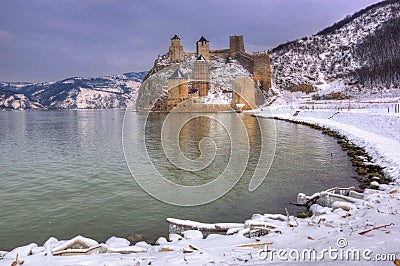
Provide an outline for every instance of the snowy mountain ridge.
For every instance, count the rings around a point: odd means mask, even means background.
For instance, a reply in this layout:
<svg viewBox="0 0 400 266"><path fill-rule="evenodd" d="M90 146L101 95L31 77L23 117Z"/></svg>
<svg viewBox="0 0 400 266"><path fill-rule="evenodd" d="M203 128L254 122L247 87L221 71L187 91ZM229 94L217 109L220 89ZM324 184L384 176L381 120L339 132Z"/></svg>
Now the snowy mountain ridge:
<svg viewBox="0 0 400 266"><path fill-rule="evenodd" d="M292 91L301 90L307 90L311 91L316 89L318 85L328 84L336 79L349 78L348 82L358 82L350 79L351 74L357 69L367 64L366 62L357 57L355 51L361 43L363 43L367 37L373 35L377 30L382 28L390 20L396 18L400 18L400 3L397 1L383 1L358 12L351 17L347 17L342 21L337 23L333 26L321 31L315 35L280 45L270 51L273 82L276 88L281 89L288 89Z"/></svg>
<svg viewBox="0 0 400 266"><path fill-rule="evenodd" d="M39 83L13 82L0 82L0 110L46 109L97 109L120 108L125 108L128 102L134 100L136 96L136 91L140 85L141 81L148 72L133 72L120 75L108 76L96 78L72 77L60 81Z"/></svg>

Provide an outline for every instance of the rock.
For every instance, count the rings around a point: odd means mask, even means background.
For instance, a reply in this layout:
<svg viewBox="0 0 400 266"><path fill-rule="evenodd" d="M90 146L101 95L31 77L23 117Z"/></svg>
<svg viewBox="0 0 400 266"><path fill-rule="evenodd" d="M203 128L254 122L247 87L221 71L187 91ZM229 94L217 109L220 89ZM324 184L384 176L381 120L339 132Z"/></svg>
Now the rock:
<svg viewBox="0 0 400 266"><path fill-rule="evenodd" d="M32 252L31 250L32 255L43 253L43 255L45 255L46 249L45 247L36 247L32 248Z"/></svg>
<svg viewBox="0 0 400 266"><path fill-rule="evenodd" d="M361 167L357 169L357 173L360 175L366 175L368 173L367 169L363 168L361 168Z"/></svg>
<svg viewBox="0 0 400 266"><path fill-rule="evenodd" d="M137 242L141 240L142 240L142 234L138 233L134 233L130 235L126 238L133 243Z"/></svg>
<svg viewBox="0 0 400 266"><path fill-rule="evenodd" d="M181 235L177 234L169 234L169 239L171 242L175 242L183 239L183 237Z"/></svg>
<svg viewBox="0 0 400 266"><path fill-rule="evenodd" d="M314 204L310 206L310 211L314 214L318 216L319 215L325 214L331 211L331 209L327 207L323 207L317 204Z"/></svg>
<svg viewBox="0 0 400 266"><path fill-rule="evenodd" d="M298 204L302 204L305 205L307 203L308 199L308 197L303 193L298 193L297 198L297 202Z"/></svg>
<svg viewBox="0 0 400 266"><path fill-rule="evenodd" d="M352 160L352 165L358 167L363 166L363 161L359 160Z"/></svg>
<svg viewBox="0 0 400 266"><path fill-rule="evenodd" d="M156 240L155 244L160 245L161 245L168 242L166 238L164 237L160 237Z"/></svg>
<svg viewBox="0 0 400 266"><path fill-rule="evenodd" d="M379 182L380 180L380 178L376 176L373 176L371 179L371 181L375 181Z"/></svg>
<svg viewBox="0 0 400 266"><path fill-rule="evenodd" d="M15 259L18 252L19 257L21 257L28 256L32 254L32 249L37 247L39 246L35 243L31 243L31 244L24 246L18 247L7 253L4 257L4 259Z"/></svg>
<svg viewBox="0 0 400 266"><path fill-rule="evenodd" d="M135 246L147 248L151 246L151 245L144 241L139 241L141 242L137 242L135 245Z"/></svg>
<svg viewBox="0 0 400 266"><path fill-rule="evenodd" d="M298 212L297 217L300 218L306 218L310 216L306 213L302 212Z"/></svg>
<svg viewBox="0 0 400 266"><path fill-rule="evenodd" d="M43 246L52 245L56 244L56 243L60 241L54 237L50 237L44 244Z"/></svg>
<svg viewBox="0 0 400 266"><path fill-rule="evenodd" d="M349 216L349 215L348 211L341 209L343 208L337 208L339 209L335 209L334 212L336 214L343 218L345 218Z"/></svg>
<svg viewBox="0 0 400 266"><path fill-rule="evenodd" d="M188 231L184 231L183 234L184 238L189 240L190 239L203 239L203 235L201 231L195 230L186 230Z"/></svg>
<svg viewBox="0 0 400 266"><path fill-rule="evenodd" d="M379 188L379 184L380 185L378 182L374 181L370 183L370 186L373 188Z"/></svg>
<svg viewBox="0 0 400 266"><path fill-rule="evenodd" d="M8 252L9 251L0 251L0 259L4 257Z"/></svg>
<svg viewBox="0 0 400 266"><path fill-rule="evenodd" d="M119 238L114 236L110 238L104 243L109 247L114 248L121 248L130 246L130 241L126 239L122 238Z"/></svg>

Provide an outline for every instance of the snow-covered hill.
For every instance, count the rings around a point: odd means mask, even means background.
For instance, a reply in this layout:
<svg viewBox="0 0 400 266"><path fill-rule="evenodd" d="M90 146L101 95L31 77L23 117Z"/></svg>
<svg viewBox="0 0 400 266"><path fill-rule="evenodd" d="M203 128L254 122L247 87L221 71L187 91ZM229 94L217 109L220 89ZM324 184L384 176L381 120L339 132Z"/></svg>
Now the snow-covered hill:
<svg viewBox="0 0 400 266"><path fill-rule="evenodd" d="M121 75L109 76L98 78L84 78L80 77L68 78L61 81L41 83L3 82L0 83L0 109L35 109L39 108L44 109L96 109L119 108L125 108L128 102L135 99L137 90L141 81L148 72L134 72Z"/></svg>
<svg viewBox="0 0 400 266"><path fill-rule="evenodd" d="M14 110L35 109L39 109L43 107L41 105L37 103L32 101L23 94L12 91L7 89L1 88L0 89L0 110Z"/></svg>
<svg viewBox="0 0 400 266"><path fill-rule="evenodd" d="M359 82L351 77L353 72L368 63L356 56L356 49L369 37L391 20L400 17L400 1L390 1L384 1L369 7L354 14L315 35L281 45L271 50L270 54L271 58L273 81L276 88L281 89L312 91L319 85L327 84L336 79L346 79L345 83L350 85Z"/></svg>
<svg viewBox="0 0 400 266"><path fill-rule="evenodd" d="M183 62L176 64L172 64L167 60L167 55L162 55L155 62L154 67L150 70L149 75L140 87L138 92L137 103L137 108L150 108L151 106L150 102L154 102L158 97L167 97L168 79L176 69L180 70L188 80L191 80L193 73L195 56L189 57L185 56ZM220 58L211 59L208 65L209 71L209 87L210 85L208 96L202 99L203 102L214 103L230 103L232 95L231 91L232 81L237 77L248 77L252 75L241 65L234 59L227 61Z"/></svg>

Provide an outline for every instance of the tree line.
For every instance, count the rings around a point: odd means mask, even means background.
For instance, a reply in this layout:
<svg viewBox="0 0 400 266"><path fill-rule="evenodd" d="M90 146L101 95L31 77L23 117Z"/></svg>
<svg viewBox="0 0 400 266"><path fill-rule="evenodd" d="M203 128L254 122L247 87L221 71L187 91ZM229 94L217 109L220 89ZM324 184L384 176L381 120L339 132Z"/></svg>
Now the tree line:
<svg viewBox="0 0 400 266"><path fill-rule="evenodd" d="M376 85L395 84L400 81L400 18L392 18L373 34L367 37L364 41L353 48L353 54L363 65L358 69L353 72L353 76L363 85Z"/></svg>

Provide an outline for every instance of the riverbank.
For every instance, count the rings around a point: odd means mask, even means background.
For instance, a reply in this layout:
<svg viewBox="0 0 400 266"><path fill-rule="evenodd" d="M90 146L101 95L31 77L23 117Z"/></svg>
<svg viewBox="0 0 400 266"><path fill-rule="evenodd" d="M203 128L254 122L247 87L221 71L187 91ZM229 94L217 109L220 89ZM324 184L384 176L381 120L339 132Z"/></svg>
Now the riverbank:
<svg viewBox="0 0 400 266"><path fill-rule="evenodd" d="M394 254L400 257L400 227L398 222L400 217L400 194L399 179L400 159L400 137L398 133L400 126L400 116L367 110L342 111L328 110L301 111L294 117L295 110L288 110L272 110L272 113L260 112L256 115L306 122L329 128L344 136L350 141L365 150L374 162L384 168L385 178L389 180L389 184L378 184L378 190L365 189L363 193L354 192L334 198L331 192L317 193L308 197L302 194L300 199L329 198L330 202L315 204L310 208L313 213L311 217L300 219L291 213L287 215L255 214L251 219L244 222L244 231L230 232L234 235L219 235L211 234L204 239L197 231L185 231L183 235L171 234L168 241L163 238L158 239L157 244L152 246L144 242L140 242L131 247L125 239L111 238L102 245L91 239L79 237L69 241L59 241L52 238L39 247L33 244L8 252L0 253L0 265L11 265L18 252L20 261L27 265L131 265L137 263L137 265L206 264L258 264L270 261L279 262L285 260L308 261L307 257L303 260L299 254L316 251L320 262L343 263L346 258L345 253L357 249L364 264L375 264L378 254L386 255L385 259ZM93 255L57 256L50 256L64 253L79 252ZM257 237L248 238L243 235L252 230ZM323 249L335 251L330 254ZM68 247L76 249L68 251ZM357 260L349 257L349 261ZM387 263L393 266L393 261Z"/></svg>

